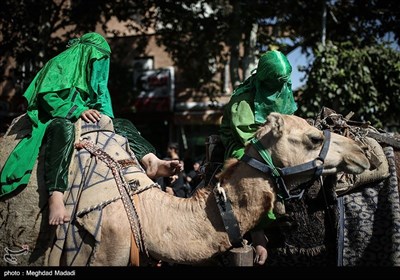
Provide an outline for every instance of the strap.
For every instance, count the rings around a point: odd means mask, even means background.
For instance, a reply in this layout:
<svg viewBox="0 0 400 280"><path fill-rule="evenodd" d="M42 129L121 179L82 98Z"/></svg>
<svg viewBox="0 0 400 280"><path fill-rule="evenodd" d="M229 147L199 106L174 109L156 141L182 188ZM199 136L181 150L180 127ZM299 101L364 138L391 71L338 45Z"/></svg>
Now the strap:
<svg viewBox="0 0 400 280"><path fill-rule="evenodd" d="M136 243L133 233L131 233L131 245L130 258L130 262L132 266L140 267L140 259L139 248ZM138 196L137 194L133 194L132 197L135 204L136 205L138 205ZM138 212L140 211L137 208Z"/></svg>
<svg viewBox="0 0 400 280"><path fill-rule="evenodd" d="M124 160L119 160L117 161L121 167L121 168L125 169L129 167L137 165L136 161L132 159L122 159Z"/></svg>
<svg viewBox="0 0 400 280"><path fill-rule="evenodd" d="M80 142L80 145L97 158L104 162L111 170L114 176L118 189L120 193L123 204L126 211L131 228L135 238L136 243L141 251L145 251L147 254L144 237L136 208L134 202L130 199L129 186L124 177L121 170L121 167L118 162L114 160L111 156L92 142L86 139L82 139Z"/></svg>
<svg viewBox="0 0 400 280"><path fill-rule="evenodd" d="M280 177L280 174L276 167L274 166L273 161L271 156L266 150L263 146L258 139L254 138L251 141L251 142L255 147L258 152L270 168L272 172L272 176Z"/></svg>
<svg viewBox="0 0 400 280"><path fill-rule="evenodd" d="M304 188L300 193L296 194L291 194L289 190L288 190L284 181L282 177L283 175L281 176L273 176L275 180L277 187L279 191L278 196L286 200L297 198L301 198L302 197L304 193ZM273 170L271 167L264 163L256 159L251 157L246 154L244 154L240 160L246 163L252 167L266 174L272 174ZM279 169L279 173L282 170L280 169Z"/></svg>
<svg viewBox="0 0 400 280"><path fill-rule="evenodd" d="M264 163L256 159L251 157L246 154L244 154L241 158L240 160L246 163L252 167L264 173L271 174L272 174L273 170L271 167Z"/></svg>
<svg viewBox="0 0 400 280"><path fill-rule="evenodd" d="M229 237L230 242L233 247L236 248L242 247L243 243L243 239L240 233L240 230L237 219L234 215L230 201L227 199L223 199L223 195L218 191L218 187L214 187L213 191L220 214L222 218L225 229Z"/></svg>
<svg viewBox="0 0 400 280"><path fill-rule="evenodd" d="M343 263L344 243L344 209L344 198L345 197L341 196L337 198L337 205L339 212L339 219L337 227L337 233L338 237L337 238L337 266L339 267L343 267Z"/></svg>
<svg viewBox="0 0 400 280"><path fill-rule="evenodd" d="M330 130L326 129L323 133L324 133L324 141L320 152L318 157L315 159L309 162L290 167L286 167L282 168L279 169L279 173L283 176L296 174L311 170L315 170L314 174L315 178L320 176L322 173L323 169L323 165L329 149L330 144L331 134ZM321 163L320 165L316 165L319 160Z"/></svg>

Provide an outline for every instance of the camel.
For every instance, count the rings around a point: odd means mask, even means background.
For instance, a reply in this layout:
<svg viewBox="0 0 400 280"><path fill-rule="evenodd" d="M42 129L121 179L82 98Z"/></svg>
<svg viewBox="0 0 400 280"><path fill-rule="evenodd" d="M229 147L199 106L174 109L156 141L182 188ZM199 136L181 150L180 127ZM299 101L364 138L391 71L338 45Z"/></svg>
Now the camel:
<svg viewBox="0 0 400 280"><path fill-rule="evenodd" d="M224 226L214 194L215 190L210 186L198 189L191 198L178 198L164 192L147 176L139 165L131 167L137 169L133 172L124 172L126 182L134 183L133 189L139 189L134 196L134 211L137 216L136 243L132 236L132 228L121 196L113 195L105 202L100 203L95 207L87 207L74 215L70 223L59 226L57 230L57 241L69 231L74 231L75 237L65 237L62 246L49 245L43 264L81 266L126 266L130 263L132 247L137 243L142 250L141 255L148 255L153 259L178 264L200 265L206 263L215 256L231 249L232 245ZM270 113L266 122L257 132L255 137L270 155L274 164L277 169L300 165L307 162L315 162L316 166L322 165L320 176L332 175L341 172L358 174L369 168L369 162L363 151L355 141L335 133L331 133L329 142L324 145L326 137L323 132L312 126L300 117L275 113ZM242 236L256 226L269 210L273 208L277 190L275 180L272 176L253 167L245 162L231 159L226 161L223 172L218 175L219 181L218 187L222 196L231 203L232 210ZM284 177L285 184L289 190L313 178L315 169ZM76 157L86 156L86 160L79 159L79 165L91 161L85 166L106 165L99 159L83 149L77 152ZM253 145L248 145L245 152L247 156L259 161L263 160ZM115 181L106 178L107 191L115 193ZM77 235L82 241L73 254L69 255L68 250L77 244ZM111 153L111 156L125 156L130 153L120 151ZM327 147L325 158L321 160L319 156L322 148ZM89 188L94 191L90 197L100 196L100 189ZM101 174L112 173L104 169ZM116 134L109 133L112 137L119 138ZM99 139L96 135L88 140Z"/></svg>
<svg viewBox="0 0 400 280"><path fill-rule="evenodd" d="M400 140L399 135L376 129L366 122L353 121L329 108L324 107L318 116L314 125L320 129L327 129L356 140L364 146L368 143L366 153L371 163L371 168L355 179L351 180L352 184L341 184L343 175L327 176L321 180L316 180L307 186L304 194L301 198L285 201L286 216L284 224L275 223L266 229L265 233L269 240L267 266L288 266L292 267L317 266L400 266L400 241L398 237L400 233L400 212L399 189L400 159Z"/></svg>

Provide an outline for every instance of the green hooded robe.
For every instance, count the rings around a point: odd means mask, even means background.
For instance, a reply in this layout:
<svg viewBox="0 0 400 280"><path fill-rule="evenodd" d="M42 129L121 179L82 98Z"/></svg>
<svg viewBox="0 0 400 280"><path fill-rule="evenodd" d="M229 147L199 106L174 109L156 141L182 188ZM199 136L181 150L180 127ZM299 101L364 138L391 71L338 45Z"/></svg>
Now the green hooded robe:
<svg viewBox="0 0 400 280"><path fill-rule="evenodd" d="M225 107L220 129L221 140L225 148L225 158L232 157L240 159L244 153L244 148L254 136L255 133L260 126L265 123L267 116L272 112L278 112L284 114L292 114L298 109L294 99L291 87L291 76L292 67L284 54L275 50L269 51L262 55L258 63L257 70L234 91L230 100Z"/></svg>
<svg viewBox="0 0 400 280"><path fill-rule="evenodd" d="M107 85L108 81L111 49L104 37L96 33L87 33L80 38L71 40L67 49L47 62L43 68L39 71L23 95L28 103L27 113L32 125L32 133L21 140L10 155L2 169L0 179L1 188L0 197L28 184L32 170L37 158L47 126L54 118L65 118L74 123L78 120L82 112L90 108L96 109L110 117L114 118L111 101Z"/></svg>

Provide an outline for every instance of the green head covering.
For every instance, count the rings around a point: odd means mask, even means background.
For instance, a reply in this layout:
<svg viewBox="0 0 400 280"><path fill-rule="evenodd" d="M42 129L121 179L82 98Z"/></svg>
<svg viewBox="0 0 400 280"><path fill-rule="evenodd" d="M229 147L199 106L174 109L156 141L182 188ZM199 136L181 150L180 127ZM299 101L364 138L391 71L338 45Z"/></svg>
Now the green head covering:
<svg viewBox="0 0 400 280"><path fill-rule="evenodd" d="M267 115L272 112L278 112L284 114L292 114L297 110L297 106L294 100L293 94L291 86L292 85L290 76L292 71L292 68L288 60L284 54L275 50L267 52L260 58L257 69L255 86L256 84L255 105L255 121L259 123L264 123Z"/></svg>
<svg viewBox="0 0 400 280"><path fill-rule="evenodd" d="M48 93L57 94L63 99L74 100L77 106L92 108L101 108L101 112L112 118L113 114L110 95L107 87L109 72L110 56L111 50L106 40L100 34L94 33L87 33L80 38L71 40L68 45L67 49L47 62L45 66L39 71L25 92L24 95L28 102L27 114L32 122L32 132L21 140L10 155L2 169L0 179L0 197L18 188L28 184L32 170L36 161L39 151L49 120L45 118L39 118L38 96ZM78 101L76 88L84 97ZM56 115L63 110L62 105L61 108L57 108ZM65 93L69 94L66 98Z"/></svg>
<svg viewBox="0 0 400 280"><path fill-rule="evenodd" d="M254 97L255 122L260 124L264 123L267 115L273 112L278 112L284 114L292 114L297 110L297 106L294 100L293 93L291 87L291 76L292 68L288 60L284 54L278 51L274 50L273 51L269 51L262 55L258 63L257 71L235 90L234 94L240 94L244 92L255 92Z"/></svg>
<svg viewBox="0 0 400 280"><path fill-rule="evenodd" d="M88 94L93 103L102 102L106 112L109 116L113 117L112 112L111 98L107 87L109 72L109 63L111 51L110 47L104 37L97 33L92 32L84 35L80 38L70 40L67 46L67 49L47 62L45 66L40 70L24 94L28 102L28 112L33 111L37 109L37 95L49 92L58 92L75 87ZM93 70L93 62L97 60L104 60L103 67Z"/></svg>

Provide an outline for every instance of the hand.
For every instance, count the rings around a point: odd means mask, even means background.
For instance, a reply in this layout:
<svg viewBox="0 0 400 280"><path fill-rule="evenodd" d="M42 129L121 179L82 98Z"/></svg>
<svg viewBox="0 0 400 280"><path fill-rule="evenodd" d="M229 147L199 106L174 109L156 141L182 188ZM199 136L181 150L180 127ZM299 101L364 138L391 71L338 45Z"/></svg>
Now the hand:
<svg viewBox="0 0 400 280"><path fill-rule="evenodd" d="M170 176L171 181L170 182L171 184L175 182L177 179L178 181L179 176L177 175L174 175Z"/></svg>
<svg viewBox="0 0 400 280"><path fill-rule="evenodd" d="M182 162L179 160L171 160L167 162L169 162L171 175L176 175L180 173L184 170Z"/></svg>
<svg viewBox="0 0 400 280"><path fill-rule="evenodd" d="M100 112L94 109L90 109L83 111L80 117L86 122L89 123L91 122L94 123L98 122L100 120L101 116Z"/></svg>
<svg viewBox="0 0 400 280"><path fill-rule="evenodd" d="M261 245L256 245L255 250L255 256L254 263L259 265L263 265L265 262L267 258L268 253L267 252L266 248Z"/></svg>
<svg viewBox="0 0 400 280"><path fill-rule="evenodd" d="M266 249L267 241L263 230L256 230L258 231L253 231L252 230L251 235L255 249L255 257L254 262L259 265L263 265L265 263L268 254Z"/></svg>

